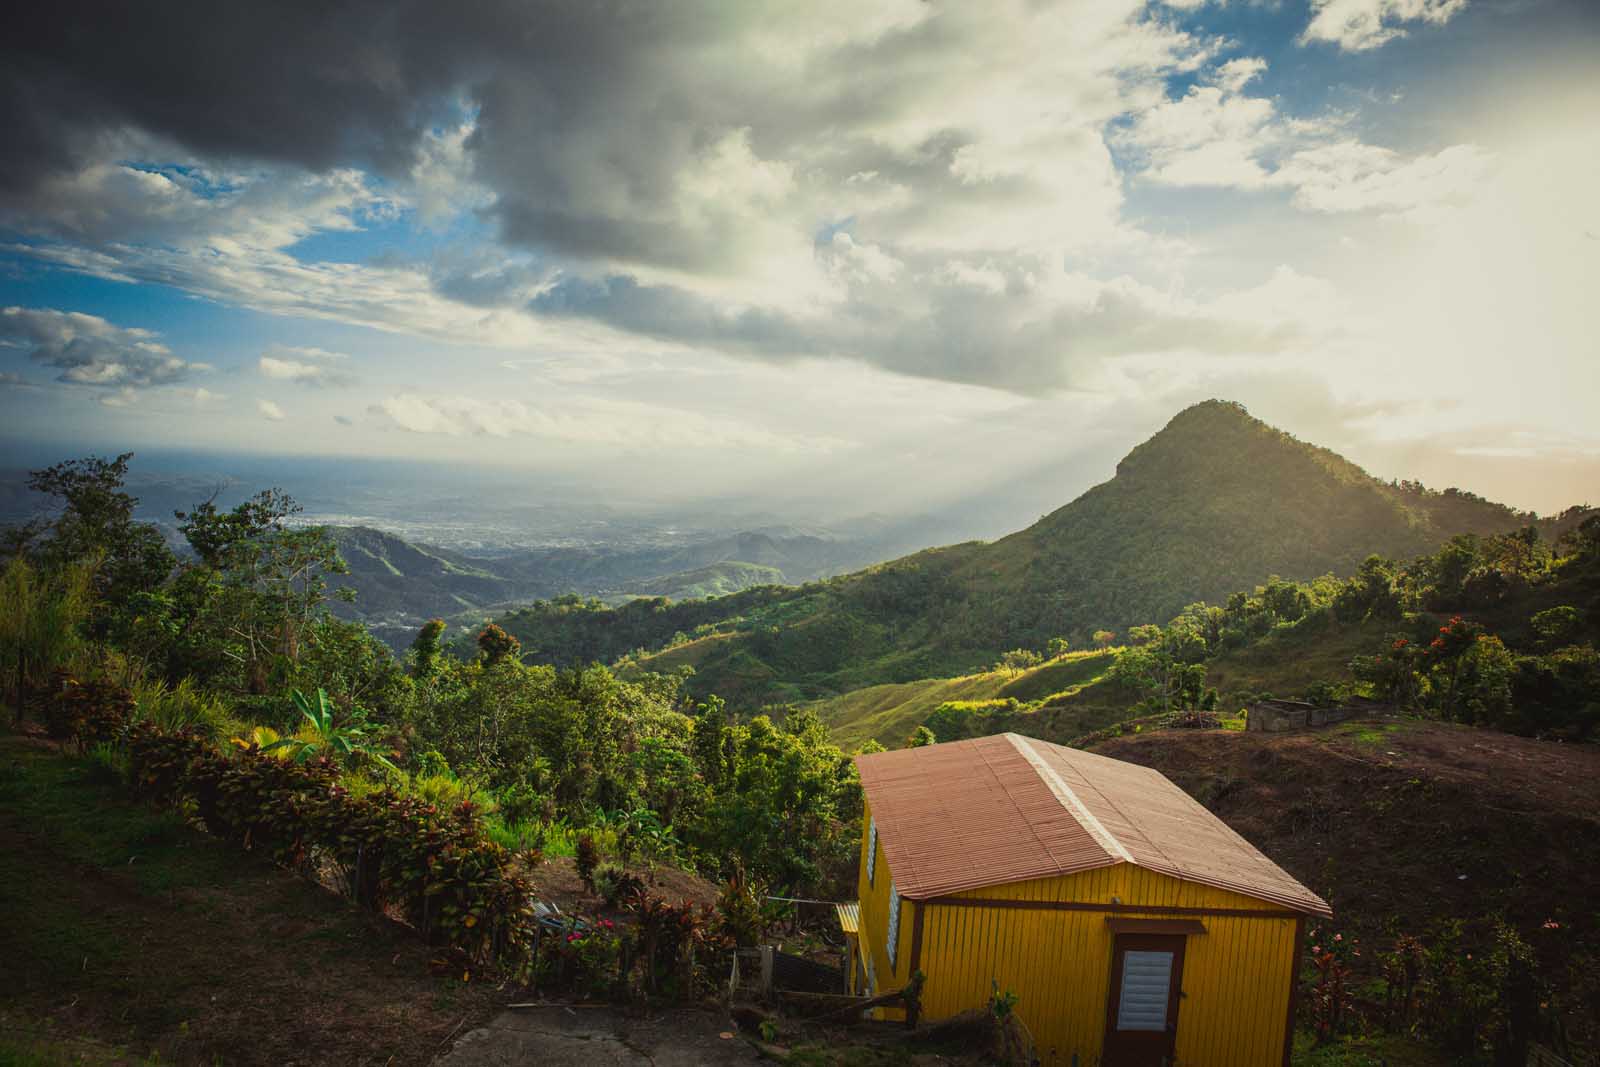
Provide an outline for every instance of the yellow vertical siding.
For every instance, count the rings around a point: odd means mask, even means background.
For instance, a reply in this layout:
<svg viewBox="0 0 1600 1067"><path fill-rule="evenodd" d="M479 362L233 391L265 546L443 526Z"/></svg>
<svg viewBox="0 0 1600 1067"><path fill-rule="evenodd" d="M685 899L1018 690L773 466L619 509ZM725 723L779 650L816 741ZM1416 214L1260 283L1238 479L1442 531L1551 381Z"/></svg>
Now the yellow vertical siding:
<svg viewBox="0 0 1600 1067"><path fill-rule="evenodd" d="M895 963L891 966L886 942L892 877L880 840L878 844L873 883L869 885L867 875L867 846L870 839L871 811L866 808L862 820L862 841L858 863L860 952L869 960L875 995L902 987L909 978L913 906L902 898ZM904 1017L903 1010L896 1008L882 1010L881 1017L899 1019Z"/></svg>
<svg viewBox="0 0 1600 1067"><path fill-rule="evenodd" d="M928 978L923 993L924 1019L936 1019L987 1003L993 982L1018 994L1017 1013L1033 1035L1043 1064L1098 1064L1105 1030L1113 943L1106 912L1095 911L926 904L920 966ZM1207 914L1195 916L1207 930L1187 937L1178 1019L1177 1060L1179 1067L1250 1067L1280 1063L1296 950L1295 918ZM963 893L962 897L1103 904L1228 910L1279 911L1275 906L1246 896L1188 882L1125 864L1070 876L1004 885ZM865 830L860 868L861 950L872 955L878 992L900 987L910 976L913 904L903 900L897 968L890 970L884 945L888 904L889 872L880 848L874 886L866 885ZM1119 918L1171 918L1158 912L1117 911Z"/></svg>

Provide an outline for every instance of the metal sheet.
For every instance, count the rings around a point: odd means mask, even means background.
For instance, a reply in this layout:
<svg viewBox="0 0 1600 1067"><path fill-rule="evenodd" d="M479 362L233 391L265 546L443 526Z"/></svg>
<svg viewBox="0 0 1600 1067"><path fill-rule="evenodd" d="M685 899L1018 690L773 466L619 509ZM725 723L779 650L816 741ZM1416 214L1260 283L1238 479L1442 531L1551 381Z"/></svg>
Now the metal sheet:
<svg viewBox="0 0 1600 1067"><path fill-rule="evenodd" d="M1331 915L1329 906L1156 770L1013 734L863 755L856 758L883 852L900 896L914 900L1126 863L1310 913Z"/></svg>

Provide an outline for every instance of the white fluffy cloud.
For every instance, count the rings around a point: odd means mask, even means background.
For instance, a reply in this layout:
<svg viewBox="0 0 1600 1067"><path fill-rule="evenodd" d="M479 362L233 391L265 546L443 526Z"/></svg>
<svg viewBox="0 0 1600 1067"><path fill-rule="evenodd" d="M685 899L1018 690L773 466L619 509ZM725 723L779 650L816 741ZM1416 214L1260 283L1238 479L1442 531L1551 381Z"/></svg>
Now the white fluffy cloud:
<svg viewBox="0 0 1600 1067"><path fill-rule="evenodd" d="M1273 175L1272 182L1295 189L1294 203L1307 210L1328 213L1374 211L1418 218L1427 217L1433 209L1466 201L1481 187L1492 163L1492 155L1477 145L1458 144L1432 154L1407 158L1391 150L1350 140L1346 140L1301 150L1284 162Z"/></svg>
<svg viewBox="0 0 1600 1067"><path fill-rule="evenodd" d="M1479 188L1492 162L1491 154L1475 144L1455 144L1435 153L1411 155L1361 141L1348 134L1346 116L1334 114L1302 120L1283 115L1271 99L1247 95L1247 86L1267 69L1263 60L1250 58L1225 62L1179 98L1164 100L1139 115L1118 138L1141 160L1141 179L1161 185L1292 191L1292 203L1302 210L1321 213L1377 212L1417 221L1432 219L1442 209L1461 204Z"/></svg>
<svg viewBox="0 0 1600 1067"><path fill-rule="evenodd" d="M276 403L267 399L258 399L257 404L258 412L266 419L270 421L283 421L287 416L283 409Z"/></svg>
<svg viewBox="0 0 1600 1067"><path fill-rule="evenodd" d="M1467 0L1312 0L1312 19L1300 37L1301 43L1321 42L1334 44L1344 51L1363 51L1373 49L1407 33L1403 23L1445 24L1467 5Z"/></svg>
<svg viewBox="0 0 1600 1067"><path fill-rule="evenodd" d="M348 359L347 354L332 352L313 347L275 346L258 358L258 372L269 379L316 387L333 387L353 385L356 380L354 376L339 369L337 362Z"/></svg>

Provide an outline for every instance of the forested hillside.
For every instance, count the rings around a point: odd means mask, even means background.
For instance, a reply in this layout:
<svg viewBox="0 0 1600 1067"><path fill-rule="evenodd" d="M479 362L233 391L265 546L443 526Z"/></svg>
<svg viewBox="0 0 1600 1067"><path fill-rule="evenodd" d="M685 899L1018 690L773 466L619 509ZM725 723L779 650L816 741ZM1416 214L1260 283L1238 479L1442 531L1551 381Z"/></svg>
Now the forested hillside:
<svg viewBox="0 0 1600 1067"><path fill-rule="evenodd" d="M1024 530L991 544L972 543L919 553L850 575L781 592L765 590L706 603L530 611L502 620L537 660L562 663L575 654L609 662L638 650L637 663L658 670L694 667L691 689L752 705L818 698L867 686L969 673L1017 647L1041 649L1055 636L1081 647L1098 631L1168 620L1189 603L1218 600L1277 575L1290 580L1353 572L1370 553L1401 559L1431 550L1458 533L1492 534L1533 522L1553 537L1561 526L1454 489L1436 493L1413 483L1384 484L1329 450L1309 445L1252 417L1238 404L1211 400L1185 410L1120 463L1113 478Z"/></svg>
<svg viewBox="0 0 1600 1067"><path fill-rule="evenodd" d="M442 617L476 630L492 613L536 600L577 596L605 604L620 604L641 596L682 600L723 596L761 585L795 584L862 565L885 555L871 539L834 539L794 530L752 531L674 546L641 548L569 547L515 550L480 556L409 541L394 534L364 526L328 528L349 568L330 582L335 590L348 590L350 599L336 602L335 612L345 619L360 621L398 651L429 618ZM617 657L572 657L558 652L540 661L568 663ZM171 528L174 548L185 551L180 533Z"/></svg>

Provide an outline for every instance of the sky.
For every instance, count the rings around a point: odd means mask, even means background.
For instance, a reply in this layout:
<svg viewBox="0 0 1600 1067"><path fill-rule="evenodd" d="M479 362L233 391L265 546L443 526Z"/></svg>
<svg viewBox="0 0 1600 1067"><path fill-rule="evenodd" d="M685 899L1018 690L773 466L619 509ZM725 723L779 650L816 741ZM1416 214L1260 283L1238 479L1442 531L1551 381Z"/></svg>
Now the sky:
<svg viewBox="0 0 1600 1067"><path fill-rule="evenodd" d="M1004 485L1028 484L1020 510L1067 502L1186 404L1221 396L1386 478L1417 478L1545 512L1600 498L1600 198L1600 6L1578 0L1359 0L807 3L347 3L280 6L213 0L107 7L68 1L34 7L0 47L0 444L59 451L174 449L409 460L521 471L529 485L582 482L622 497L774 501L823 517L949 507Z"/></svg>

